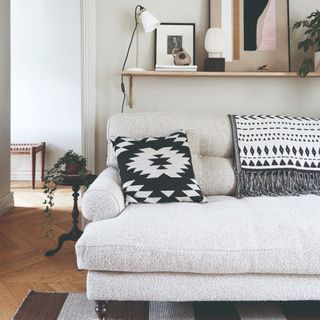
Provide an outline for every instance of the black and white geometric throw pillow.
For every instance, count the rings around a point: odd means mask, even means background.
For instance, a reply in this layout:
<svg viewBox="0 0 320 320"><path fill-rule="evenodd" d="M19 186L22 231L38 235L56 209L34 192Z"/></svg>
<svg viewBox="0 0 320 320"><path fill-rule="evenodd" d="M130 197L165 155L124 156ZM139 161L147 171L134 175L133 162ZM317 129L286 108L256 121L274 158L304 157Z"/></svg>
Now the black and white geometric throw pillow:
<svg viewBox="0 0 320 320"><path fill-rule="evenodd" d="M112 141L117 157L122 182L122 186L126 200L126 204L149 203L149 204L175 202L190 202L203 203L207 202L195 178L191 159L191 155L186 133L181 131L166 137L137 139L122 137L118 137Z"/></svg>

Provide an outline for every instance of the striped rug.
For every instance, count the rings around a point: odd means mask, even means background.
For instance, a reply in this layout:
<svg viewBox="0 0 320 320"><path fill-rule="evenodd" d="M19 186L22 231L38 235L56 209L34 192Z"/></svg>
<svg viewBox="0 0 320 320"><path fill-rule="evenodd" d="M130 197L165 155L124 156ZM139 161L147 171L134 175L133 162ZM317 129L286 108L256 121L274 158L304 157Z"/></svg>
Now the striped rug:
<svg viewBox="0 0 320 320"><path fill-rule="evenodd" d="M181 303L159 302L108 302L108 315L107 320L198 320L313 320L320 319L320 302L281 302L277 303L269 302L249 302L225 303L213 302ZM16 320L55 320L90 320L97 319L94 309L94 302L88 301L85 294L61 293L46 293L30 292L13 319Z"/></svg>

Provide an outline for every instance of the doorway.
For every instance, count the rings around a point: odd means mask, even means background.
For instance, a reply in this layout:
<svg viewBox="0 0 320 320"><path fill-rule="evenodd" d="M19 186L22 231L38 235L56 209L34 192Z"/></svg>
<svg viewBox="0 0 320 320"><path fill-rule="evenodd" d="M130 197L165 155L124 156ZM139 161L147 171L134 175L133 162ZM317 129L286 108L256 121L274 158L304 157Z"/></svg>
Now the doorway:
<svg viewBox="0 0 320 320"><path fill-rule="evenodd" d="M82 152L82 87L81 58L81 0L66 1L62 0L49 1L37 0L11 0L11 143L22 144L35 144L46 143L46 153L45 170L49 169L62 154L71 149L78 153ZM25 154L13 154L11 158L11 179L13 188L17 187L32 188L32 166L31 155ZM36 189L42 189L41 176L41 152L36 155Z"/></svg>

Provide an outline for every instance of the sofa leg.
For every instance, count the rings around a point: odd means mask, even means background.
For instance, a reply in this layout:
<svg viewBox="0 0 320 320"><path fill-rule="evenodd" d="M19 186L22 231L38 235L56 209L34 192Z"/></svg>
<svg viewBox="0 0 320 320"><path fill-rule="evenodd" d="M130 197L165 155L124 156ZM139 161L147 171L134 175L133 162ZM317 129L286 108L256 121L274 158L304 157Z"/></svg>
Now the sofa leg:
<svg viewBox="0 0 320 320"><path fill-rule="evenodd" d="M107 303L106 301L98 300L100 301L95 301L95 310L100 320L106 320L107 312Z"/></svg>

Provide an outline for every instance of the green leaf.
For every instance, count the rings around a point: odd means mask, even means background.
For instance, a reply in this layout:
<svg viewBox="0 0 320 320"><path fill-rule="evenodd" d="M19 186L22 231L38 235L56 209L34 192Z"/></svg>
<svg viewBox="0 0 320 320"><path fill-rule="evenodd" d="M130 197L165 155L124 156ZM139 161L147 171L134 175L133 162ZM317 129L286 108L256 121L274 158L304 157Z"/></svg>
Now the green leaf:
<svg viewBox="0 0 320 320"><path fill-rule="evenodd" d="M296 22L293 27L293 29L297 29L301 27L302 22L300 21L298 22Z"/></svg>
<svg viewBox="0 0 320 320"><path fill-rule="evenodd" d="M313 47L314 43L313 39L309 38L306 39L302 41L298 44L298 50L303 49L305 53L311 48L309 47Z"/></svg>
<svg viewBox="0 0 320 320"><path fill-rule="evenodd" d="M306 77L310 72L314 71L314 66L313 59L311 58L305 58L303 62L299 71L299 75L302 77Z"/></svg>

